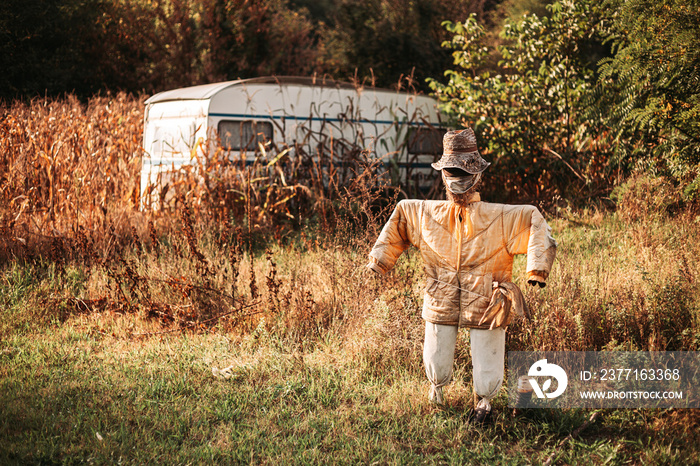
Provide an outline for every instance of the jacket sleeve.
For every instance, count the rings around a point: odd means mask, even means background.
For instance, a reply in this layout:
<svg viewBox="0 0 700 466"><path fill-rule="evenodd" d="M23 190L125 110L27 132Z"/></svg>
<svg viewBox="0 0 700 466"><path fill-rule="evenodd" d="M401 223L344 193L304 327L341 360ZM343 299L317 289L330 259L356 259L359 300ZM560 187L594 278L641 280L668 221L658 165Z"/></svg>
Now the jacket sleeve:
<svg viewBox="0 0 700 466"><path fill-rule="evenodd" d="M533 206L504 206L503 225L507 251L511 254L527 254L527 281L536 282L543 286L550 273L556 254L557 243L551 235L551 229L538 209Z"/></svg>
<svg viewBox="0 0 700 466"><path fill-rule="evenodd" d="M369 259L368 268L382 275L386 273L393 267L400 256L412 243L411 238L415 232L415 226L418 221L420 206L420 201L411 201L405 200L398 203L388 221L384 226L374 246L369 255Z"/></svg>

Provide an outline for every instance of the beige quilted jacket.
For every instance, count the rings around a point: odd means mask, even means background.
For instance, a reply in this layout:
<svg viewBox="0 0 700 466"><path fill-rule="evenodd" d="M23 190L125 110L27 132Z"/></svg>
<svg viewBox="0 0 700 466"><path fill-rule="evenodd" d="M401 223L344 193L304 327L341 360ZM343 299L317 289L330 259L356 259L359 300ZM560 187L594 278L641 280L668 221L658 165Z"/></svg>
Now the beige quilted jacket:
<svg viewBox="0 0 700 466"><path fill-rule="evenodd" d="M490 322L479 323L490 301L493 289L500 282L511 282L514 254L527 254L527 279L545 283L555 258L556 242L552 237L550 228L536 207L527 205L506 205L481 202L476 192L465 207L449 201L404 200L399 202L372 249L367 267L383 275L394 266L400 255L412 244L421 251L427 278L422 317L432 323L474 328L489 328Z"/></svg>

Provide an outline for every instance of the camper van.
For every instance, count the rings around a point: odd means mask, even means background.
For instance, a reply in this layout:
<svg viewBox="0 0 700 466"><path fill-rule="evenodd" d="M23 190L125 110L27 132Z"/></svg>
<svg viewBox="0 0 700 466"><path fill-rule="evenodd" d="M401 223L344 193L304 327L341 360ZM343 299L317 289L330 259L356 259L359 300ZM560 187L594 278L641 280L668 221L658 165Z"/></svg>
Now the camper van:
<svg viewBox="0 0 700 466"><path fill-rule="evenodd" d="M321 139L337 145L339 150L349 145L359 147L381 161L385 171L393 170L394 181L403 186L426 187L432 185L435 177L429 166L441 153L444 130L436 100L431 97L370 87L359 87L349 83L309 78L283 77L262 77L189 87L159 93L146 100L143 140L144 153L141 176L141 198L166 178L168 173L195 162L194 153L202 148L224 150L230 160L252 163L265 147L287 148L291 151L303 149L307 154L313 154Z"/></svg>

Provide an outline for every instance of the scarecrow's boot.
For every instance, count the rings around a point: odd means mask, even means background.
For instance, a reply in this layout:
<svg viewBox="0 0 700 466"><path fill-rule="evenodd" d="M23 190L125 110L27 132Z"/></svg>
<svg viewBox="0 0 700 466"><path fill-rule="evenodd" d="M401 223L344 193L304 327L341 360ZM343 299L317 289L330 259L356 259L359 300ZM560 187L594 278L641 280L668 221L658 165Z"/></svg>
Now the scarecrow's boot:
<svg viewBox="0 0 700 466"><path fill-rule="evenodd" d="M478 425L483 425L487 424L490 420L493 411L491 406L489 400L485 398L481 398L476 405L474 409L473 416L471 420L472 423Z"/></svg>

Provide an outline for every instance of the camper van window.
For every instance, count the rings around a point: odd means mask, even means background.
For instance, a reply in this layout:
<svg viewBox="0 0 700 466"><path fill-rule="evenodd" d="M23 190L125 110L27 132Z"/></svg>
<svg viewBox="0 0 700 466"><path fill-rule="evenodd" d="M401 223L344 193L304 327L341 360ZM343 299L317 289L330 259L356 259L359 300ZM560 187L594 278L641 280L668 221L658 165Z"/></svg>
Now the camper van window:
<svg viewBox="0 0 700 466"><path fill-rule="evenodd" d="M443 137L446 131L445 129L437 128L415 128L410 130L408 137L408 150L409 154L425 154L438 155L442 154L442 145Z"/></svg>
<svg viewBox="0 0 700 466"><path fill-rule="evenodd" d="M228 150L255 150L260 142L264 143L272 140L273 128L270 122L255 121L253 120L239 121L223 120L218 123L218 134L221 141L221 146Z"/></svg>

